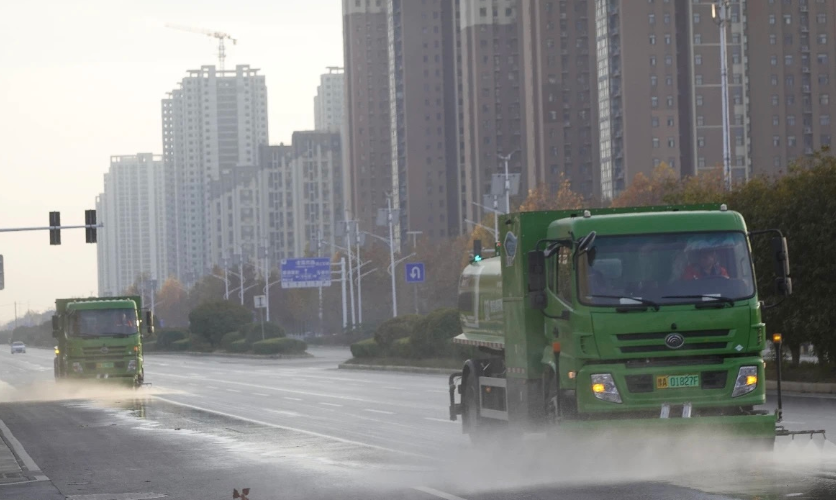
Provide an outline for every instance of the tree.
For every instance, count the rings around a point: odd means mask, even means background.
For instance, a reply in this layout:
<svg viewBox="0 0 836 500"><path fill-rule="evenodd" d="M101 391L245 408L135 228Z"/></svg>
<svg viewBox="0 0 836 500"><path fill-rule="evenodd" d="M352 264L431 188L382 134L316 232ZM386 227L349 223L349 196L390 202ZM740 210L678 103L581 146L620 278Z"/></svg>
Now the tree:
<svg viewBox="0 0 836 500"><path fill-rule="evenodd" d="M649 178L639 171L635 176L626 189L613 199L610 206L614 207L649 206L662 204L666 196L675 191L678 181L675 171L663 161L653 171Z"/></svg>
<svg viewBox="0 0 836 500"><path fill-rule="evenodd" d="M219 300L202 304L190 312L189 316L191 333L199 336L206 340L214 347L219 346L223 335L230 332L238 331L244 326L252 322L252 314L250 310L234 302Z"/></svg>
<svg viewBox="0 0 836 500"><path fill-rule="evenodd" d="M730 193L726 190L722 166L702 171L695 176L690 176L666 187L667 191L663 196L663 202L671 204L685 204L718 203L727 202Z"/></svg>
<svg viewBox="0 0 836 500"><path fill-rule="evenodd" d="M188 323L188 307L189 297L187 291L179 281L175 278L171 277L164 282L156 296L155 313L162 320L162 324L166 327L186 326Z"/></svg>
<svg viewBox="0 0 836 500"><path fill-rule="evenodd" d="M579 209L583 207L585 201L583 196L572 190L570 180L565 178L561 173L561 178L555 193L547 184L540 184L535 188L529 190L528 195L524 202L519 207L520 212Z"/></svg>

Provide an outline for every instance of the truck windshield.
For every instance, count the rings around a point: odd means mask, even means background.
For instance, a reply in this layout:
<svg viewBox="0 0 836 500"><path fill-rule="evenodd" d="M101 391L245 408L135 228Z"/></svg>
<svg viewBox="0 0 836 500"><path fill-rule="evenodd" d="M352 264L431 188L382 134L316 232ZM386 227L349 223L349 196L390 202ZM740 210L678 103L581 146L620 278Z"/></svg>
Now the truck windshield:
<svg viewBox="0 0 836 500"><path fill-rule="evenodd" d="M643 305L640 300L651 301L659 305L680 303L708 303L729 304L736 300L754 296L753 270L746 236L741 232L706 232L700 233L657 234L627 236L598 236L591 251L578 256L578 283L581 302L590 305L610 306L617 305Z"/></svg>
<svg viewBox="0 0 836 500"><path fill-rule="evenodd" d="M129 335L138 333L136 313L133 309L111 309L107 310L87 310L77 311L70 316L69 332L71 336L84 337L91 337Z"/></svg>

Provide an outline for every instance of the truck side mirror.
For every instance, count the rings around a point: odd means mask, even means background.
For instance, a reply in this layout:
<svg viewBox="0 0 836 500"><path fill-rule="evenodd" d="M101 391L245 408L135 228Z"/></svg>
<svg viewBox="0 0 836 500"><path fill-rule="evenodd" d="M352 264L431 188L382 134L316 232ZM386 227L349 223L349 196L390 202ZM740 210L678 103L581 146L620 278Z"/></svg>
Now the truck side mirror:
<svg viewBox="0 0 836 500"><path fill-rule="evenodd" d="M782 237L774 237L771 241L773 255L775 267L776 279L776 290L779 295L788 296L792 294L792 284L790 276L790 272L788 250L786 238Z"/></svg>
<svg viewBox="0 0 836 500"><path fill-rule="evenodd" d="M53 337L57 338L59 336L60 332L60 325L59 318L57 315L53 315L52 318L52 333Z"/></svg>
<svg viewBox="0 0 836 500"><path fill-rule="evenodd" d="M153 316L151 311L146 311L146 331L149 335L154 333Z"/></svg>
<svg viewBox="0 0 836 500"><path fill-rule="evenodd" d="M537 250L528 251L528 282L529 304L532 309L539 310L545 309L547 304L547 297L545 292L546 282L545 255L543 251Z"/></svg>

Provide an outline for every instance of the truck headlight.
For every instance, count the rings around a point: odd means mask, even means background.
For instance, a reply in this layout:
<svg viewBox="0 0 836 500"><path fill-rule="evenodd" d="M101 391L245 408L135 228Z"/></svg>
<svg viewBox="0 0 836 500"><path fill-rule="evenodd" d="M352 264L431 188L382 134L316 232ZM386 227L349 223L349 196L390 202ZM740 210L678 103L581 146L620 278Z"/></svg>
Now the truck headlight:
<svg viewBox="0 0 836 500"><path fill-rule="evenodd" d="M595 397L601 400L617 403L623 403L618 390L614 382L611 374L591 374L592 391Z"/></svg>
<svg viewBox="0 0 836 500"><path fill-rule="evenodd" d="M130 372L135 372L137 368L137 363L136 359L132 359L128 362L127 367L127 371Z"/></svg>
<svg viewBox="0 0 836 500"><path fill-rule="evenodd" d="M83 373L83 367L81 363L79 362L73 362L72 368L75 373Z"/></svg>
<svg viewBox="0 0 836 500"><path fill-rule="evenodd" d="M750 393L757 387L758 381L758 370L756 366L744 366L739 368L739 369L732 395L732 397L738 397Z"/></svg>

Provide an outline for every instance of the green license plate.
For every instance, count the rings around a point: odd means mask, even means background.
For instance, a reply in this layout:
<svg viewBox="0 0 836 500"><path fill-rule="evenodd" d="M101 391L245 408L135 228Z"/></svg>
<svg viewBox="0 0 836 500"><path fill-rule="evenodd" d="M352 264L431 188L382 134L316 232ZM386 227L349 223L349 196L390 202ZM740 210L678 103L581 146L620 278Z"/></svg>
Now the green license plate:
<svg viewBox="0 0 836 500"><path fill-rule="evenodd" d="M103 363L99 363L98 366L100 368L112 368L114 367L114 363L112 362L101 362Z"/></svg>
<svg viewBox="0 0 836 500"><path fill-rule="evenodd" d="M700 383L700 379L699 375L665 375L656 377L656 389L680 388L699 387Z"/></svg>

